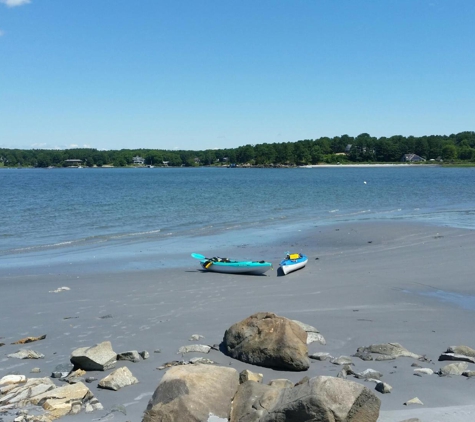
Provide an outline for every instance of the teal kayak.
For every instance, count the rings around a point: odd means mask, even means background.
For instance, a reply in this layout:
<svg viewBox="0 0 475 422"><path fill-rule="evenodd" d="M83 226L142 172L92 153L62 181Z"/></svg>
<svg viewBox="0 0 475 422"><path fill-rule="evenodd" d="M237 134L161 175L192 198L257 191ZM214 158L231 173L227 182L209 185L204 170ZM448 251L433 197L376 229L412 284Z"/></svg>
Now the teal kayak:
<svg viewBox="0 0 475 422"><path fill-rule="evenodd" d="M207 258L200 254L193 253L191 256L196 259L200 259L200 264L203 269L207 271L234 274L262 274L271 269L272 269L272 263L264 261L245 261L233 260L226 258L212 257L214 258Z"/></svg>

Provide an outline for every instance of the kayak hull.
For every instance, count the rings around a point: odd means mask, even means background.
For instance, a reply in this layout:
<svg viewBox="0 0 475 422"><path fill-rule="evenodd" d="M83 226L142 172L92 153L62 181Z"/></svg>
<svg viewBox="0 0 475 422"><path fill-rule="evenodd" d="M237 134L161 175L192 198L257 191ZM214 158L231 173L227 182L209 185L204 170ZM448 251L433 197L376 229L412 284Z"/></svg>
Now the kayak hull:
<svg viewBox="0 0 475 422"><path fill-rule="evenodd" d="M296 259L285 259L281 261L280 266L281 270L285 276L291 272L296 271L306 266L308 260L307 256L303 255L300 255L300 257Z"/></svg>
<svg viewBox="0 0 475 422"><path fill-rule="evenodd" d="M215 262L207 260L203 260L199 263L205 271L215 272L231 274L263 274L272 268L272 264L268 262L260 261L239 261L219 262Z"/></svg>

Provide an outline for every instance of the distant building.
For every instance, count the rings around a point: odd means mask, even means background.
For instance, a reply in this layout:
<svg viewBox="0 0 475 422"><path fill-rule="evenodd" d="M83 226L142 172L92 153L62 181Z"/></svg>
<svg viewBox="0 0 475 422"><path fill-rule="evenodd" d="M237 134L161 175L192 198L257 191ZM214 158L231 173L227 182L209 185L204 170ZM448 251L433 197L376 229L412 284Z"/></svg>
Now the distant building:
<svg viewBox="0 0 475 422"><path fill-rule="evenodd" d="M426 161L425 159L415 154L404 154L401 159L402 162L421 162Z"/></svg>
<svg viewBox="0 0 475 422"><path fill-rule="evenodd" d="M66 159L65 162L67 164L70 166L80 166L82 164L82 160L78 159Z"/></svg>
<svg viewBox="0 0 475 422"><path fill-rule="evenodd" d="M135 156L134 158L133 156L133 164L135 164L144 165L145 159L139 156Z"/></svg>
<svg viewBox="0 0 475 422"><path fill-rule="evenodd" d="M350 151L352 147L352 144L347 144L345 148L345 153L347 153L347 155Z"/></svg>

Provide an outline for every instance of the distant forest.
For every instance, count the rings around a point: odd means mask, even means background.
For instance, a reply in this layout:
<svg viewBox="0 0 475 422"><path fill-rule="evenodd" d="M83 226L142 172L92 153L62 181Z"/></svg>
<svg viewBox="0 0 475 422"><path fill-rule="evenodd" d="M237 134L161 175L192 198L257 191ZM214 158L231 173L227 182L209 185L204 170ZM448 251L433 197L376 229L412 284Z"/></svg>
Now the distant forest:
<svg viewBox="0 0 475 422"><path fill-rule="evenodd" d="M97 167L108 166L121 167L143 165L183 167L210 166L257 166L268 167L356 163L391 163L403 161L406 154L414 154L422 158L422 162L475 163L475 132L467 131L456 134L423 136L419 137L409 136L373 137L366 133L353 137L346 135L331 138L325 137L280 143L247 145L228 149L212 149L197 151L187 150L139 149L103 150L79 148L63 150L27 149L0 149L0 167L59 167L78 166ZM75 162L66 160L81 160Z"/></svg>

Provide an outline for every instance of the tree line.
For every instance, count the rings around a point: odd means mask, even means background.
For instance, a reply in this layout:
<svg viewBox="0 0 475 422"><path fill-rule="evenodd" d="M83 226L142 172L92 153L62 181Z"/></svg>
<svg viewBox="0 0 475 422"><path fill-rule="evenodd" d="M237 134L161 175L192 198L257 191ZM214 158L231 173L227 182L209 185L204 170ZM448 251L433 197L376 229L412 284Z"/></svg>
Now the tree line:
<svg viewBox="0 0 475 422"><path fill-rule="evenodd" d="M229 149L187 150L141 149L102 150L83 148L60 150L30 149L0 149L0 166L9 167L67 167L72 165L67 160L81 160L81 166L96 167L108 166L123 167L137 165L134 161L134 157L140 157L144 159L143 165L186 167L221 165L286 166L346 163L389 163L400 162L404 154L415 154L428 161L433 160L448 162L475 162L475 132L467 131L456 134L446 135L435 135L416 137L412 136L372 137L367 132L354 137L344 135L331 138L307 139L294 142L251 144Z"/></svg>

